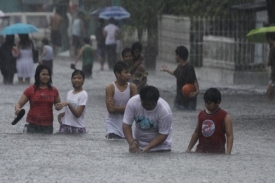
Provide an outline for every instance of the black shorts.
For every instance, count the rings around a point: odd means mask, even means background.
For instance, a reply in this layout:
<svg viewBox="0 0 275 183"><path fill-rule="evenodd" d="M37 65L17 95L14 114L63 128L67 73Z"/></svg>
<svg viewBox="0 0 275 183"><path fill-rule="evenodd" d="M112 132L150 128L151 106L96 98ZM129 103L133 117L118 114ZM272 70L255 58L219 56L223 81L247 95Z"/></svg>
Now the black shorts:
<svg viewBox="0 0 275 183"><path fill-rule="evenodd" d="M53 45L61 47L59 46L62 46L62 39L60 31L56 30L52 30L51 33L51 41Z"/></svg>
<svg viewBox="0 0 275 183"><path fill-rule="evenodd" d="M53 132L53 128L52 124L51 126L44 126L33 124L34 123L29 123L27 129L27 133L35 133L48 134L52 134Z"/></svg>
<svg viewBox="0 0 275 183"><path fill-rule="evenodd" d="M72 43L75 48L78 49L81 47L81 37L73 35L73 42Z"/></svg>

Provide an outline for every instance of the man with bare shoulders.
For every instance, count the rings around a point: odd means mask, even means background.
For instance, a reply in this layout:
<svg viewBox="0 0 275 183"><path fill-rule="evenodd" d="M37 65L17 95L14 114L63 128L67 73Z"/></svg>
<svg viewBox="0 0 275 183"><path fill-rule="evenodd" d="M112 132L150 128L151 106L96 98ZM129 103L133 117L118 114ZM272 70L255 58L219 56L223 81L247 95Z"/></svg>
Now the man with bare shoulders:
<svg viewBox="0 0 275 183"><path fill-rule="evenodd" d="M54 55L57 56L57 52L58 46L59 48L62 44L62 36L60 32L61 25L63 21L63 19L61 15L60 16L57 12L52 16L51 16L50 20L51 36L51 41L53 45L53 47Z"/></svg>
<svg viewBox="0 0 275 183"><path fill-rule="evenodd" d="M114 66L114 73L116 77L116 81L106 86L105 93L106 91L106 105L108 113L107 112L106 121L106 128L105 137L108 139L124 139L124 134L122 128L123 116L126 105L129 99L133 96L137 94L137 87L133 83L129 83L129 82L131 75L129 71L128 65L124 62L120 61L121 62L117 62Z"/></svg>

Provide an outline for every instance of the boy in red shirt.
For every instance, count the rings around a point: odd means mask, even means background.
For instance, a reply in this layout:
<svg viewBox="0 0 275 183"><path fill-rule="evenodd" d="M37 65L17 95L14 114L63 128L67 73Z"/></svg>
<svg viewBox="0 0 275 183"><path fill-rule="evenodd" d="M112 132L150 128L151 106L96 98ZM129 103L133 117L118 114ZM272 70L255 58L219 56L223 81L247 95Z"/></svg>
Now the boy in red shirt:
<svg viewBox="0 0 275 183"><path fill-rule="evenodd" d="M215 88L210 88L205 92L204 97L205 105L206 109L200 112L198 116L198 120L196 128L194 132L187 148L186 152L191 152L191 150L199 139L199 143L195 152L200 153L212 153L231 154L232 149L233 145L233 129L231 117L227 114L228 113L219 107L221 100L221 94L219 90ZM226 149L224 148L226 143Z"/></svg>

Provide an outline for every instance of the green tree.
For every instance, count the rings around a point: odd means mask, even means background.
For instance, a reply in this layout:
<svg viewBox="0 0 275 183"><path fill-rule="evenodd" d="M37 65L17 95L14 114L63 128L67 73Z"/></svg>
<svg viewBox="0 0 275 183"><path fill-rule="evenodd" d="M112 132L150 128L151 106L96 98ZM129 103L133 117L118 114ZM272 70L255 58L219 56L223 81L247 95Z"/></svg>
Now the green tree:
<svg viewBox="0 0 275 183"><path fill-rule="evenodd" d="M131 0L122 0L121 2L123 7L127 9L131 14L131 25L137 29L138 33L138 37L139 41L141 41L143 30L146 30L148 34L148 38L147 42L143 44L144 50L145 63L145 67L149 70L155 70L156 64L156 59L158 52L158 47L157 49L158 41L158 18L162 11L165 6L164 0L157 0L159 1L151 0L141 0L137 1Z"/></svg>

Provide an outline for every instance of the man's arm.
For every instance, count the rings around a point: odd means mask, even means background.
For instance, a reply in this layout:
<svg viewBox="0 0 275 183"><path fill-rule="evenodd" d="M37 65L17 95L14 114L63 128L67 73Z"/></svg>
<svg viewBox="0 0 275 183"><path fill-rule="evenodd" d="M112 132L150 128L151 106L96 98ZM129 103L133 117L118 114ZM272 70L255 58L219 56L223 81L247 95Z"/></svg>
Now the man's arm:
<svg viewBox="0 0 275 183"><path fill-rule="evenodd" d="M168 135L164 134L160 134L160 133L143 149L143 152L149 152L150 150L151 149L161 144L167 139Z"/></svg>
<svg viewBox="0 0 275 183"><path fill-rule="evenodd" d="M227 114L225 118L225 130L227 139L227 143L226 143L227 145L226 154L230 155L232 150L234 137L233 134L233 127L231 117Z"/></svg>
<svg viewBox="0 0 275 183"><path fill-rule="evenodd" d="M139 148L138 141L133 138L132 134L132 130L131 125L130 125L123 123L123 127L122 125L124 135L129 145L129 150L132 154L133 153L139 152Z"/></svg>
<svg viewBox="0 0 275 183"><path fill-rule="evenodd" d="M187 152L191 152L191 151L193 147L196 143L198 141L199 135L199 122L197 122L197 125L190 140L188 147L186 151Z"/></svg>
<svg viewBox="0 0 275 183"><path fill-rule="evenodd" d="M113 84L109 84L105 89L106 96L105 99L107 109L109 113L124 113L125 109L126 106L116 106L115 102L113 98L114 92L114 88Z"/></svg>

